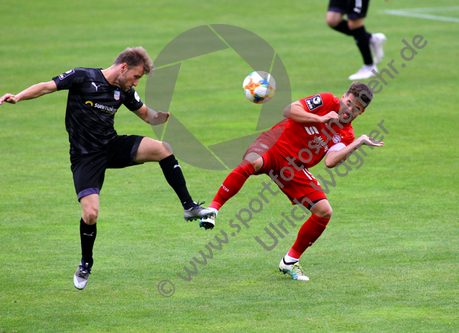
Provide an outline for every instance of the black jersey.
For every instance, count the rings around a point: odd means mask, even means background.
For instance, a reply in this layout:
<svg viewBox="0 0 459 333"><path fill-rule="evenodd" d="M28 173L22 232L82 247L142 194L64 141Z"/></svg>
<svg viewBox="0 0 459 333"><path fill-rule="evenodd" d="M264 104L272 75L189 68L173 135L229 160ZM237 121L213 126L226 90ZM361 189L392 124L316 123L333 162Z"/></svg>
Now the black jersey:
<svg viewBox="0 0 459 333"><path fill-rule="evenodd" d="M108 143L117 136L116 130L114 128L114 115L123 103L130 111L135 111L141 108L143 104L135 90L131 88L126 92L122 91L117 87L113 86L108 82L100 69L90 68L76 68L53 78L58 90L69 89L67 104L66 115L65 119L67 132L69 133L70 151L70 155L86 154L91 152L103 150Z"/></svg>

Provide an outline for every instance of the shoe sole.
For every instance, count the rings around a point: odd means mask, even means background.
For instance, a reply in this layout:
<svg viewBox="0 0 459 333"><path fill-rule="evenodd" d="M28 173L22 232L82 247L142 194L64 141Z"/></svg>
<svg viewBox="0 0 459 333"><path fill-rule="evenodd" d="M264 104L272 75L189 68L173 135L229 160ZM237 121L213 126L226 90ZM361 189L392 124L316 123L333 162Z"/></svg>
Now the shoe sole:
<svg viewBox="0 0 459 333"><path fill-rule="evenodd" d="M187 222L189 221L193 221L197 220L206 219L214 215L213 213L209 213L209 214L202 216L184 216L184 218Z"/></svg>
<svg viewBox="0 0 459 333"><path fill-rule="evenodd" d="M187 222L190 221L200 220L209 218L209 217L213 215L206 215L208 216L198 217L185 217L185 219Z"/></svg>
<svg viewBox="0 0 459 333"><path fill-rule="evenodd" d="M200 227L204 227L206 229L204 230L213 229L215 225L213 222L206 221L202 221L201 219L200 226Z"/></svg>

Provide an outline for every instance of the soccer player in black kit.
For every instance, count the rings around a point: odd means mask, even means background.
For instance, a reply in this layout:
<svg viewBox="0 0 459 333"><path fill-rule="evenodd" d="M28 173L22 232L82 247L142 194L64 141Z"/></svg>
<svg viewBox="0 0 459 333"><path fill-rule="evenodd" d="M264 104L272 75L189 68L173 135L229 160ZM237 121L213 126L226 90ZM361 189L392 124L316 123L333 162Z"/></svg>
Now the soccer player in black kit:
<svg viewBox="0 0 459 333"><path fill-rule="evenodd" d="M212 212L193 201L188 191L180 166L168 144L146 137L131 135L119 136L114 128L114 115L122 104L147 123L154 125L165 123L168 119L169 113L151 110L141 100L134 88L142 77L152 71L154 66L146 51L141 47L127 49L118 55L112 66L106 69L86 68L75 68L55 77L51 81L39 83L30 87L16 95L6 94L0 98L0 105L4 102L15 104L20 101L36 98L63 89L69 90L65 121L70 143L70 159L76 193L83 210L80 226L82 257L81 262L74 276L74 284L77 289L82 289L86 286L93 264L93 247L97 232L96 224L99 210L99 196L103 183L106 168L122 168L147 162L159 162L167 182L174 189L184 208L184 220L194 220L209 216Z"/></svg>

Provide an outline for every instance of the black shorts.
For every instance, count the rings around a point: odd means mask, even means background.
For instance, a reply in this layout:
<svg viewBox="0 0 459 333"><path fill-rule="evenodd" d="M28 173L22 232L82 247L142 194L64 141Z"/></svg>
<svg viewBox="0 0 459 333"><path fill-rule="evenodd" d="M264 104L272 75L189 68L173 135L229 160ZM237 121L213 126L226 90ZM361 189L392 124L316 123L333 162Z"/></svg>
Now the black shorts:
<svg viewBox="0 0 459 333"><path fill-rule="evenodd" d="M122 168L140 164L133 161L134 156L137 151L143 136L130 135L132 136L122 135L124 136L118 136L110 142L106 149L101 151L77 155L71 155L71 168L73 175L75 189L79 200L83 197L92 194L99 194L104 181L105 171L108 168Z"/></svg>
<svg viewBox="0 0 459 333"><path fill-rule="evenodd" d="M329 4L328 11L340 13L344 15L346 14L349 19L354 20L366 17L367 12L370 0L330 0Z"/></svg>

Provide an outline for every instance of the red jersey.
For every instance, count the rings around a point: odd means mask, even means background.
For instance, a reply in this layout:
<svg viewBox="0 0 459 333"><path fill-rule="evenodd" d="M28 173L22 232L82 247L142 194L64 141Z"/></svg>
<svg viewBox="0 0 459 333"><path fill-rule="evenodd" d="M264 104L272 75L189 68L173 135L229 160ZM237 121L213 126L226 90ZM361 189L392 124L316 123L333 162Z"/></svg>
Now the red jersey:
<svg viewBox="0 0 459 333"><path fill-rule="evenodd" d="M338 144L348 145L353 142L355 138L353 129L350 123L345 124L334 122L330 124L318 123L299 123L289 119L284 119L268 131L263 132L247 152L261 152L261 148L273 148L279 152L282 157L298 158L307 169L318 164L323 158L330 148ZM306 112L310 112L320 116L325 115L332 111L338 112L339 108L340 100L331 93L322 93L301 99L300 102L303 106Z"/></svg>
<svg viewBox="0 0 459 333"><path fill-rule="evenodd" d="M312 167L318 164L332 146L341 143L347 146L354 141L355 138L353 129L350 122L346 124L332 122L331 125L323 123L298 123L288 118L284 130L275 145L284 157L297 157L302 161L306 168ZM307 97L300 100L306 112L310 112L320 116L325 115L332 111L338 112L339 108L340 100L330 93L323 93Z"/></svg>

